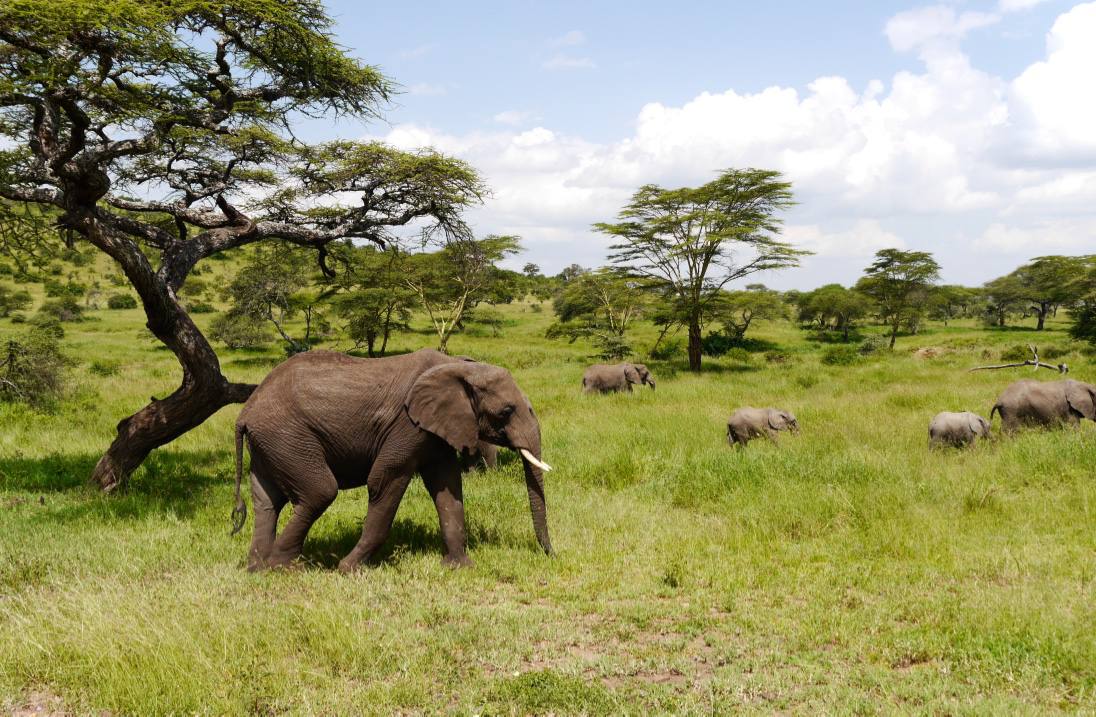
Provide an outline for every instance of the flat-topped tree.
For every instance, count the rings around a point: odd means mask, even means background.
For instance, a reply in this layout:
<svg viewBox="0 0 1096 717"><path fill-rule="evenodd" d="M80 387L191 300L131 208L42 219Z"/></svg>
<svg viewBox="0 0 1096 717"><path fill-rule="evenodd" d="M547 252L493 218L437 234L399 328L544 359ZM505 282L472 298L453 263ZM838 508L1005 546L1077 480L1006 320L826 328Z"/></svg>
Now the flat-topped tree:
<svg viewBox="0 0 1096 717"><path fill-rule="evenodd" d="M210 344L192 321L176 295L196 263L217 253L258 241L282 241L316 249L322 269L330 242L355 238L383 243L395 227L421 222L425 231L460 237L469 235L460 211L481 199L484 189L471 167L431 151L405 153L379 144L340 141L310 146L293 137L293 121L308 116L374 117L392 93L391 83L374 68L353 60L331 40L329 15L316 0L248 0L226 3L209 0L23 0L0 3L0 135L16 145L0 152L0 197L13 206L35 205L51 216L69 241L86 241L115 259L141 300L149 328L177 357L184 371L180 388L118 423L116 438L94 470L93 480L108 490L122 483L151 451L195 427L224 405L245 400L254 386L228 381ZM8 210L5 221L21 215Z"/></svg>
<svg viewBox="0 0 1096 717"><path fill-rule="evenodd" d="M689 370L701 370L701 328L727 284L757 272L797 266L800 258L810 252L799 250L778 238L782 220L778 215L793 205L791 187L777 171L748 168L723 170L715 180L694 188L665 189L653 184L639 188L618 215L618 223L596 223L593 228L613 238L611 259L634 276L648 280L646 285L669 301L676 311L675 321L688 328Z"/></svg>

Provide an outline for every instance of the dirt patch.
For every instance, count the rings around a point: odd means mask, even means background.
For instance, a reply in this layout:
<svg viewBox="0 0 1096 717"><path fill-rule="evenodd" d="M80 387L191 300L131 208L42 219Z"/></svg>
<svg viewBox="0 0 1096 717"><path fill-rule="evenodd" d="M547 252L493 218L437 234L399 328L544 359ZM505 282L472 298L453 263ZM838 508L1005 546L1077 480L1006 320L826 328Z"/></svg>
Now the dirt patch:
<svg viewBox="0 0 1096 717"><path fill-rule="evenodd" d="M929 360L941 357L951 352L951 350L940 347L923 347L913 351L913 357L922 360Z"/></svg>
<svg viewBox="0 0 1096 717"><path fill-rule="evenodd" d="M47 691L31 691L15 706L8 706L10 717L71 717L73 713L65 709L62 698Z"/></svg>

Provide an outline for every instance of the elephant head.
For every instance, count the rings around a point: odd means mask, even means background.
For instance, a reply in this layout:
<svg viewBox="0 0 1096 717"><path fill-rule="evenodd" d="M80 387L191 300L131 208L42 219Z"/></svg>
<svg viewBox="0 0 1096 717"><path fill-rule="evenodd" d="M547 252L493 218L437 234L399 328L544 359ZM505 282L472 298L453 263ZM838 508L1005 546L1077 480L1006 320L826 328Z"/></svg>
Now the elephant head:
<svg viewBox="0 0 1096 717"><path fill-rule="evenodd" d="M968 412L967 417L970 429L974 435L986 438L990 437L991 433L991 428L989 423L981 416L972 412Z"/></svg>
<svg viewBox="0 0 1096 717"><path fill-rule="evenodd" d="M528 399L520 390L510 373L502 367L463 361L436 366L426 371L416 380L408 394L405 405L409 418L420 428L441 438L459 452L473 452L480 441L513 449L522 456L535 534L545 552L551 554L552 550L547 525L543 473L551 469L541 458L541 438L539 422Z"/></svg>
<svg viewBox="0 0 1096 717"><path fill-rule="evenodd" d="M1070 409L1090 420L1096 420L1096 386L1068 379L1065 383L1065 395Z"/></svg>
<svg viewBox="0 0 1096 717"><path fill-rule="evenodd" d="M654 391L655 387L655 380L647 367L643 364L625 364L625 377L629 384L645 384L650 386Z"/></svg>
<svg viewBox="0 0 1096 717"><path fill-rule="evenodd" d="M768 416L768 422L770 427L774 430L789 430L797 434L799 430L798 422L794 415L789 412L781 410L770 410Z"/></svg>

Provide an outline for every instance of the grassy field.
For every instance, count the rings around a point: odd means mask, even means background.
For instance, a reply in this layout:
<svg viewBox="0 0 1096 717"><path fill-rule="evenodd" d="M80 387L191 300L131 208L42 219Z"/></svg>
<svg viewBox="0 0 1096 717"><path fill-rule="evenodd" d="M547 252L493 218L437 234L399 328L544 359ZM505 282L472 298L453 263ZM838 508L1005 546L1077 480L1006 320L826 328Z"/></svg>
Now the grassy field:
<svg viewBox="0 0 1096 717"><path fill-rule="evenodd" d="M75 362L70 394L52 414L0 405L0 708L43 703L78 714L385 714L858 713L1039 714L1096 710L1096 425L1078 431L1028 432L965 451L928 451L926 423L938 409L988 411L1001 388L1031 371L964 372L1032 339L1065 352L1076 378L1096 381L1096 360L1067 344L1060 320L1044 333L931 324L921 335L901 338L895 353L837 367L819 361L826 345L788 324L758 326L759 351L708 362L706 372L691 376L679 362L652 363L659 390L609 397L583 397L578 387L590 348L542 338L551 313L516 304L502 308L511 321L500 337L457 335L450 349L510 368L537 408L544 433L550 525L558 556L548 559L536 549L519 462L505 450L500 468L465 480L472 569L444 569L434 507L419 482L407 494L382 560L372 569L344 578L333 567L357 540L366 507L365 491L344 492L310 533L304 570L256 575L242 570L250 530L230 538L233 406L151 458L122 494L104 497L85 484L118 419L178 385L174 357L143 335L140 311L95 311L88 322L66 325L66 349ZM782 406L797 413L803 433L734 450L724 443L725 419L736 406ZM230 379L259 381L280 358L273 346L268 352L220 352ZM399 351L433 345L426 332L397 336ZM915 357L923 346L942 349L934 358ZM653 333L640 331L637 345L649 345ZM0 340L16 328L0 320Z"/></svg>

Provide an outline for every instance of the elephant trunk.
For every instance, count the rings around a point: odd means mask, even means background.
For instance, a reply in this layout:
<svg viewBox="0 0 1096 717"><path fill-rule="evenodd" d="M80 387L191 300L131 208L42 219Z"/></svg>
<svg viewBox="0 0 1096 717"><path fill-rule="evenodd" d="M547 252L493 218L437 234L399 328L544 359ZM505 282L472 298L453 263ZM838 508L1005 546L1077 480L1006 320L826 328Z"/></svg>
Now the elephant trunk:
<svg viewBox="0 0 1096 717"><path fill-rule="evenodd" d="M532 445L519 451L522 456L525 477L534 531L538 542L545 552L550 555L553 553L548 528L544 487L543 468L548 466L541 459L541 449L538 430L534 435L534 440L529 441Z"/></svg>

